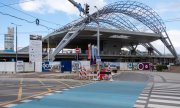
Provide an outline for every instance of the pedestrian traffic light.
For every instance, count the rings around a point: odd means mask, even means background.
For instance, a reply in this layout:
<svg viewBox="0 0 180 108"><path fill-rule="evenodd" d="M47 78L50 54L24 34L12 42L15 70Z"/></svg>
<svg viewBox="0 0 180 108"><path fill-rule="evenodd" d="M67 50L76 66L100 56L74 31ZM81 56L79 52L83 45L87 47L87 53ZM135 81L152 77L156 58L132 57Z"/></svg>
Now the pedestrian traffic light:
<svg viewBox="0 0 180 108"><path fill-rule="evenodd" d="M89 14L89 7L91 7L87 4L85 4L85 13L88 14Z"/></svg>

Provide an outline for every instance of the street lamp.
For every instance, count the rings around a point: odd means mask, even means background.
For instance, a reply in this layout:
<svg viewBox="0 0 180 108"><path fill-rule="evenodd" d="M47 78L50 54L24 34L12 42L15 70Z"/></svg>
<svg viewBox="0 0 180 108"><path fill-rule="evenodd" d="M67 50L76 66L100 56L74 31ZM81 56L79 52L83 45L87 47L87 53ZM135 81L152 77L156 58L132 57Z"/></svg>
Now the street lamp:
<svg viewBox="0 0 180 108"><path fill-rule="evenodd" d="M99 8L98 10L97 6L93 6L97 9L97 25L98 23L97 32L97 48L98 52L97 50L97 55L99 58L97 59L100 59L100 35L99 31L100 33L99 28L99 20L98 22L99 14ZM99 61L98 63L98 71L99 69Z"/></svg>
<svg viewBox="0 0 180 108"><path fill-rule="evenodd" d="M17 43L18 45L17 40L17 26L21 26L23 25L14 24L16 23L11 23L11 24L16 26L16 63L17 65L18 56ZM17 69L15 67L15 72L17 72Z"/></svg>

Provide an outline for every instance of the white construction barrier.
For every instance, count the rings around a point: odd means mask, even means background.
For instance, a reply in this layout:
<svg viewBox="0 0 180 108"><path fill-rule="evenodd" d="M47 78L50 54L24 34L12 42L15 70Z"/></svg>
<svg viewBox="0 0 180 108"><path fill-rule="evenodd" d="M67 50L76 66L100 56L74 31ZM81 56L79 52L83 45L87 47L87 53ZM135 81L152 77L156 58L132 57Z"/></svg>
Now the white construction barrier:
<svg viewBox="0 0 180 108"><path fill-rule="evenodd" d="M11 72L15 72L16 67L16 63L14 62L0 62L0 71L1 73L8 72L8 73ZM35 71L35 67L34 63L23 62L22 67L21 66L22 70L20 72L34 72ZM18 72L20 71L16 71Z"/></svg>

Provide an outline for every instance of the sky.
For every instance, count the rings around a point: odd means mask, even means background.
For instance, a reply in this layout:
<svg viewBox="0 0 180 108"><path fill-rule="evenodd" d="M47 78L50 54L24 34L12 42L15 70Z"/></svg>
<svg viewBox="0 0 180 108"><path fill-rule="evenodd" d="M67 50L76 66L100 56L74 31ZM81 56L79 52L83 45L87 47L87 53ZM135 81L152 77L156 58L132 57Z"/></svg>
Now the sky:
<svg viewBox="0 0 180 108"><path fill-rule="evenodd" d="M7 27L10 26L14 27L15 26L10 23L14 23L20 25L22 25L17 27L18 35L18 49L19 49L28 45L29 43L29 35L32 34L45 36L54 30L48 28L51 28L56 29L61 27L66 24L69 23L74 20L80 18L78 9L75 8L72 4L67 1L69 0L0 0L0 50L4 50L4 36L7 32ZM165 23L167 31L168 34L178 54L180 54L180 37L179 39L180 33L180 0L134 0L140 2L150 7L155 11L156 11L161 18L162 18ZM90 6L90 13L95 12L95 10L94 6L97 6L99 9L108 4L119 1L120 0L76 0L76 2L83 4L88 3ZM167 49L164 50L164 47L161 41L157 41L152 43L154 44L153 45L162 52L169 53ZM41 24L47 27L37 26L35 23L36 18L40 19L40 24ZM21 20L13 17L15 17L22 18L27 20L28 21ZM146 50L141 47L137 47L143 50ZM7 15L2 15L2 14L6 14Z"/></svg>

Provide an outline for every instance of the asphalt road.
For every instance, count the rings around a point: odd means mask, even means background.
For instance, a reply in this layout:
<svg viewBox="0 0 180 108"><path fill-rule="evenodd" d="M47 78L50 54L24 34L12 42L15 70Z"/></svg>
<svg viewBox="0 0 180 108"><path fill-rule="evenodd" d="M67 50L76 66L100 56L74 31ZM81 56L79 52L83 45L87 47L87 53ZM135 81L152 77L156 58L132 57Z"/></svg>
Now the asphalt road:
<svg viewBox="0 0 180 108"><path fill-rule="evenodd" d="M69 80L68 79L64 80L57 79L33 78L0 78L0 107L6 107L6 105L19 102L24 100L29 99L46 94L56 91L65 89L69 89L69 88L77 86L81 86L88 83L92 83L89 81Z"/></svg>
<svg viewBox="0 0 180 108"><path fill-rule="evenodd" d="M147 82L149 80L149 76L150 75L141 73L129 72L122 72L122 73L113 77L113 80L120 81L132 81L143 82Z"/></svg>

